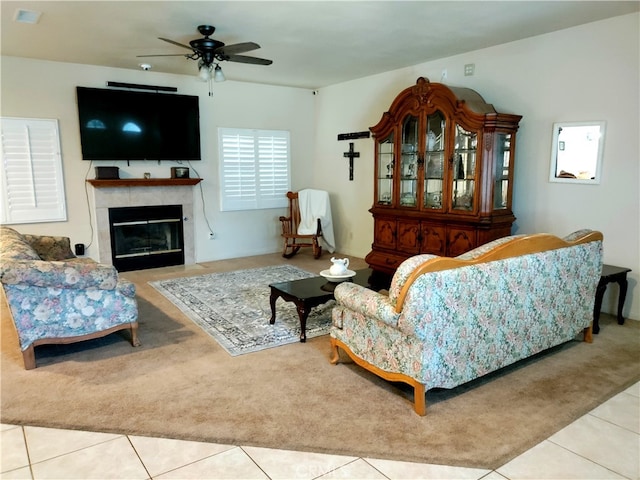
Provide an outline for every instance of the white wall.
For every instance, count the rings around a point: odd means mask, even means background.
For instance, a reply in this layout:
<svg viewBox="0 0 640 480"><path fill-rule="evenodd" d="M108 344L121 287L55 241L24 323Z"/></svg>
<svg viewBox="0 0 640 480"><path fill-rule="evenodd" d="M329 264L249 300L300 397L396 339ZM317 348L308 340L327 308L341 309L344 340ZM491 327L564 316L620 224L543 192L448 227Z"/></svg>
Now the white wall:
<svg viewBox="0 0 640 480"><path fill-rule="evenodd" d="M311 184L314 136L314 96L311 90L228 81L214 84L214 96L209 98L207 85L195 77L53 62L48 62L12 57L2 57L1 114L7 116L59 119L68 214L68 222L15 225L16 230L26 232L70 236L72 243L92 243L86 254L97 260L96 232L91 230L90 223L95 224L95 218L90 219L88 202L92 201L91 186L85 194L85 178L94 178L93 166L119 166L121 178L141 178L146 171L153 177L170 177L170 168L178 163L149 161L133 162L82 162L75 94L75 86L105 87L107 81L178 87L179 94L198 95L200 99L202 161L191 162L191 176L196 176L196 171L204 180L194 191L196 258L197 262L275 252L282 248L277 218L286 212L285 208L238 212L220 212L219 200L217 127L229 127L290 130L291 134L292 162L292 184L295 189ZM208 240L209 224L216 235L216 240ZM203 197L206 216L203 212Z"/></svg>
<svg viewBox="0 0 640 480"><path fill-rule="evenodd" d="M640 293L638 283L640 268L639 146L640 118L639 14L632 14L411 67L324 88L318 93L316 161L314 165L314 187L329 190L332 197L337 248L343 253L361 257L369 253L372 240L373 222L367 211L373 203L373 140L354 140L360 158L355 160L355 180L348 182L348 161L342 157L349 143L335 140L338 133L363 131L376 124L401 90L414 84L419 75L439 83L443 68L448 74L447 84L475 89L500 112L523 115L517 140L514 192L515 233L547 232L562 236L581 228L600 230L604 235L604 259L606 263L628 267L634 270L629 276L629 288L624 314L640 320ZM607 124L601 185L572 185L548 182L552 127L555 121L605 120ZM612 312L612 295L618 291L614 285L605 297L604 309ZM465 78L463 66L468 63L475 63L475 74Z"/></svg>

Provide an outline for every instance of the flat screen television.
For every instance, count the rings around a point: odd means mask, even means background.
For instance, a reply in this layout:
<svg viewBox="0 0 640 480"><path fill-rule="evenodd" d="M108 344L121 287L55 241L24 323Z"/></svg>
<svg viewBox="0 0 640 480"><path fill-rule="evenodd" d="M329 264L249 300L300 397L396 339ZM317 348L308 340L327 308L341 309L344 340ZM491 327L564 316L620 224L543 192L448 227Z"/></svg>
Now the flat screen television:
<svg viewBox="0 0 640 480"><path fill-rule="evenodd" d="M197 96L81 87L77 87L77 99L83 160L201 160L199 117L199 105Z"/></svg>

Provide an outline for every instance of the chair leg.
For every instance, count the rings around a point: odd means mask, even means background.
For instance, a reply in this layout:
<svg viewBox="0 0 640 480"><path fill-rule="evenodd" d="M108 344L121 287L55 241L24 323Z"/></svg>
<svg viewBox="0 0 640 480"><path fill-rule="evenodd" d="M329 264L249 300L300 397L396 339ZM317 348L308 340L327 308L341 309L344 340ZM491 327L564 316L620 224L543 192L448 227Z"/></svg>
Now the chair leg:
<svg viewBox="0 0 640 480"><path fill-rule="evenodd" d="M35 369L36 367L35 353L34 346L30 345L28 348L22 351L24 366L26 370Z"/></svg>
<svg viewBox="0 0 640 480"><path fill-rule="evenodd" d="M136 326L131 326L130 332L131 334L131 342L133 347L137 347L142 345L138 337L137 333L138 327Z"/></svg>
<svg viewBox="0 0 640 480"><path fill-rule="evenodd" d="M421 416L425 416L426 414L425 385L417 382L414 385L414 409L417 414Z"/></svg>
<svg viewBox="0 0 640 480"><path fill-rule="evenodd" d="M338 347L333 337L332 336L330 340L331 342L331 352L330 363L335 365L339 362L340 358Z"/></svg>
<svg viewBox="0 0 640 480"><path fill-rule="evenodd" d="M315 259L321 258L320 257L322 253L322 248L320 244L319 243L317 238L313 238L313 255Z"/></svg>
<svg viewBox="0 0 640 480"><path fill-rule="evenodd" d="M593 324L583 330L583 336L584 342L588 343L592 343L593 341Z"/></svg>
<svg viewBox="0 0 640 480"><path fill-rule="evenodd" d="M295 239L286 239L284 243L284 247L282 255L285 258L290 258L294 256L299 250L300 248L301 247L295 244ZM291 252L287 253L290 248Z"/></svg>

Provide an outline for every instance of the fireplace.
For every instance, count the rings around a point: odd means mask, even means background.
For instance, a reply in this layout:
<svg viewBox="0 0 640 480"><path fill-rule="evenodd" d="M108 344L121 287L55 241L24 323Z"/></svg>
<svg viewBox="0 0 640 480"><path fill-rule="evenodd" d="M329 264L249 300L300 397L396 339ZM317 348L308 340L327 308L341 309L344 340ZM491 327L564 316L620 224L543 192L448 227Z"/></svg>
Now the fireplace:
<svg viewBox="0 0 640 480"><path fill-rule="evenodd" d="M178 265L183 265L185 261L182 205L164 205L160 206L145 206L108 208L111 244L112 264L120 271L127 271Z"/></svg>
<svg viewBox="0 0 640 480"><path fill-rule="evenodd" d="M202 179L174 179L166 178L136 179L132 178L107 180L88 179L87 182L92 185L95 217L96 222L98 258L101 263L112 264L113 260L110 219L110 210L116 208L155 206L162 207L180 205L182 209L183 248L185 265L195 265L195 246L193 214L194 206L193 186L198 184Z"/></svg>

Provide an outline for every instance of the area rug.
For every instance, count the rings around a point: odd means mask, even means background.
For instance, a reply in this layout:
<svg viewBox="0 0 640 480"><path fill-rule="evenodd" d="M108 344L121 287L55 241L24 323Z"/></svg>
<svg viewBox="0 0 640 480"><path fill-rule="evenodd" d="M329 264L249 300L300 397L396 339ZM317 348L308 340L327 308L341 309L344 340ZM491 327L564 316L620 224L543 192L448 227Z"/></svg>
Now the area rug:
<svg viewBox="0 0 640 480"><path fill-rule="evenodd" d="M276 320L274 324L270 324L271 313L269 284L273 283L307 278L317 276L292 265L280 265L267 267L148 282L174 304L194 322L215 339L232 356L254 352L300 341L300 321L294 304L280 299L276 300ZM313 309L307 318L306 329L307 339L327 334L331 324L331 310L335 302L331 301Z"/></svg>

